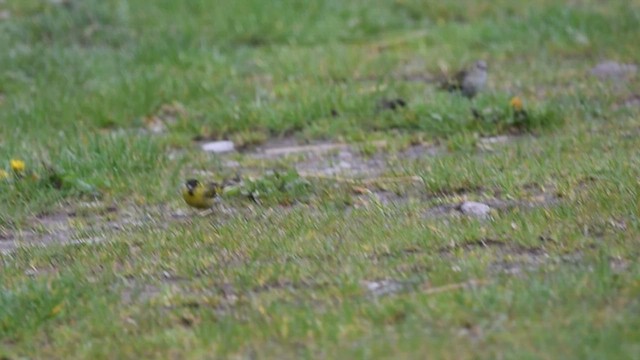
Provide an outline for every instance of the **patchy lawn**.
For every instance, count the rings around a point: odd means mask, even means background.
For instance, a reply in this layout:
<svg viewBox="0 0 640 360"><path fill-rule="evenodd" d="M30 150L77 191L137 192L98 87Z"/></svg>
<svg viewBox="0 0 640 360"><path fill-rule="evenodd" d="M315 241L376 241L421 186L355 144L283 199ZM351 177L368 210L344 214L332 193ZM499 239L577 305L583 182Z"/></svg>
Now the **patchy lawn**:
<svg viewBox="0 0 640 360"><path fill-rule="evenodd" d="M479 358L635 358L640 351L640 269L638 262L640 167L640 83L638 74L640 7L636 2L581 0L565 6L549 0L477 2L465 0L435 5L416 0L330 1L311 3L293 0L189 1L0 1L0 102L0 358L354 358ZM183 180L194 177L204 180L235 180L206 216L186 207L179 194ZM489 81L473 100L441 89L440 82L479 58L488 62ZM222 154L203 152L201 144L222 139L233 141L236 150Z"/></svg>

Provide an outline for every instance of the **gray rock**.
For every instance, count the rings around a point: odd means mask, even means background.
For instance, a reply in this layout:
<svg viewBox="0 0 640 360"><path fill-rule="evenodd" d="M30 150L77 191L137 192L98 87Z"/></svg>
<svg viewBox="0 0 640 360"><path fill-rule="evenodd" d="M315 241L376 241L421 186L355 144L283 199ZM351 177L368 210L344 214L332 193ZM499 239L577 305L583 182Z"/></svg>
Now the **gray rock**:
<svg viewBox="0 0 640 360"><path fill-rule="evenodd" d="M394 294L402 291L406 287L401 283L394 280L383 280L379 281L363 281L362 284L372 296L377 297Z"/></svg>
<svg viewBox="0 0 640 360"><path fill-rule="evenodd" d="M484 144L497 144L506 143L512 140L514 136L499 135L501 136L497 136L481 138L479 141Z"/></svg>
<svg viewBox="0 0 640 360"><path fill-rule="evenodd" d="M234 144L232 141L228 141L224 140L225 141L215 141L202 144L202 149L207 152L219 153L223 153L232 151L235 149Z"/></svg>
<svg viewBox="0 0 640 360"><path fill-rule="evenodd" d="M601 79L622 79L628 76L634 75L637 71L637 66L632 64L623 64L613 61L606 61L601 63L600 63L591 69L591 74Z"/></svg>
<svg viewBox="0 0 640 360"><path fill-rule="evenodd" d="M459 209L463 214L480 218L488 218L490 214L491 208L487 205L482 203L470 201L466 201L460 205Z"/></svg>

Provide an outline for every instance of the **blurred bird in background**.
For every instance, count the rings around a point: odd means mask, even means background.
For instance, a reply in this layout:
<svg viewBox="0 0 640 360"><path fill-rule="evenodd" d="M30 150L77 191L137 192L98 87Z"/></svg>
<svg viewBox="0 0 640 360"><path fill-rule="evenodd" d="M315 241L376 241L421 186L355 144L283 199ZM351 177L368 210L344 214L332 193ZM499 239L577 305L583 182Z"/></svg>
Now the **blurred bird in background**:
<svg viewBox="0 0 640 360"><path fill-rule="evenodd" d="M482 60L478 60L469 67L458 72L451 78L446 80L441 83L441 88L451 92L458 91L462 93L462 95L470 99L476 96L485 86L487 81L488 75L487 71L488 69L486 62Z"/></svg>

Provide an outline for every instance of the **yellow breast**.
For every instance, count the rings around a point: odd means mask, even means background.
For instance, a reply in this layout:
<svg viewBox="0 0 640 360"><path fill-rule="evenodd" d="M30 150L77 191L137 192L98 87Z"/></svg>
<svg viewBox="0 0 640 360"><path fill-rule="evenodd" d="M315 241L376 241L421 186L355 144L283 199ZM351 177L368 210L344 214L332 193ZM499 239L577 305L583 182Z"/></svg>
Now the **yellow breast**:
<svg viewBox="0 0 640 360"><path fill-rule="evenodd" d="M212 207L214 203L214 197L208 197L205 195L206 189L202 188L197 188L191 193L185 188L182 193L184 199L187 204L193 207L200 209L207 209Z"/></svg>

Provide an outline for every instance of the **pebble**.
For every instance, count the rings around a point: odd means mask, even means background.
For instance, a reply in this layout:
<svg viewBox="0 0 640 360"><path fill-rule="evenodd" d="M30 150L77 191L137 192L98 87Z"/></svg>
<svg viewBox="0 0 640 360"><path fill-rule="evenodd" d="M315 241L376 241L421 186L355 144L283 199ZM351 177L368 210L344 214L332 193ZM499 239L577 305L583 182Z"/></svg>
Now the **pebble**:
<svg viewBox="0 0 640 360"><path fill-rule="evenodd" d="M223 140L225 141L217 141L209 142L202 144L202 149L207 152L218 153L223 153L232 151L235 149L234 144L232 141Z"/></svg>
<svg viewBox="0 0 640 360"><path fill-rule="evenodd" d="M460 210L463 214L473 216L480 218L486 218L489 216L491 209L488 205L482 203L470 201L466 201L460 205Z"/></svg>
<svg viewBox="0 0 640 360"><path fill-rule="evenodd" d="M382 280L380 281L363 281L364 287L369 291L372 296L376 297L398 293L404 289L403 284L397 281L393 280Z"/></svg>
<svg viewBox="0 0 640 360"><path fill-rule="evenodd" d="M499 136L488 137L482 138L481 137L480 142L486 144L499 144L506 143L512 140L514 138L511 136L501 135Z"/></svg>

